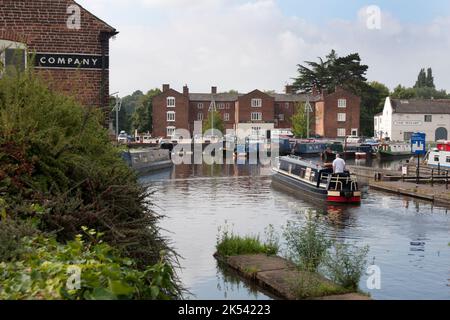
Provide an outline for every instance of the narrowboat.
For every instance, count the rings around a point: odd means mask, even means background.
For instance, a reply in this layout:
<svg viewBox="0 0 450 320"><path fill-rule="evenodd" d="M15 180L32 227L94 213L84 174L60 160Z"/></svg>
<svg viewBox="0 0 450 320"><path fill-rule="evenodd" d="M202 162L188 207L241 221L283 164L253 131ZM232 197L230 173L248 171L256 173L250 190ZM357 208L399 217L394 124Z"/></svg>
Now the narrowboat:
<svg viewBox="0 0 450 320"><path fill-rule="evenodd" d="M297 141L296 140L293 150L294 155L300 156L301 155L306 156L310 155L315 156L313 155L318 155L325 151L327 147L327 144L323 142L298 141Z"/></svg>
<svg viewBox="0 0 450 320"><path fill-rule="evenodd" d="M380 158L387 158L404 157L408 157L413 156L413 153L411 148L411 144L406 142L393 142L389 143L381 143L378 149L378 154Z"/></svg>
<svg viewBox="0 0 450 320"><path fill-rule="evenodd" d="M332 168L323 166L318 163L308 161L296 156L288 156L284 157L280 157L278 163L277 167L273 168L274 173L272 177L273 182L279 183L293 190L301 192L305 195L313 198L323 200L330 203L353 204L359 204L361 201L361 193L357 181L349 173L339 174L333 174Z"/></svg>
<svg viewBox="0 0 450 320"><path fill-rule="evenodd" d="M450 141L439 141L437 145L437 148L435 148L429 151L426 157L427 164L431 166L441 167L446 168L450 168Z"/></svg>

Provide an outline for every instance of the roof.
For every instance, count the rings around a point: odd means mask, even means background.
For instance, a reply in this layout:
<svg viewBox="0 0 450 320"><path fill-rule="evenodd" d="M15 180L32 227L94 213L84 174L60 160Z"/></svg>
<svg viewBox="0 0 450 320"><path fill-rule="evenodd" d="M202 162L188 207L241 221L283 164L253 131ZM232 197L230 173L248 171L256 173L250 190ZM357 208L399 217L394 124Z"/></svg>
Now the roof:
<svg viewBox="0 0 450 320"><path fill-rule="evenodd" d="M281 94L276 93L272 94L268 94L273 97L274 97L276 102L306 102L308 99L312 102L318 101L318 97L311 97L310 95L306 94Z"/></svg>
<svg viewBox="0 0 450 320"><path fill-rule="evenodd" d="M307 101L308 95L311 102L317 101L320 99L317 97L312 97L307 94L286 94L270 93L269 96L275 99L276 102L303 102ZM243 96L246 94L236 93L221 93L217 94L213 94L214 98L216 102L224 102L237 101L239 97ZM211 101L212 98L212 94L208 93L190 93L189 96L190 101Z"/></svg>
<svg viewBox="0 0 450 320"><path fill-rule="evenodd" d="M225 102L236 101L240 95L236 93L221 93L217 94L203 93L190 93L189 96L190 101L211 101L213 96L216 102Z"/></svg>
<svg viewBox="0 0 450 320"><path fill-rule="evenodd" d="M446 99L438 100L437 99L431 100L427 100L413 99L409 100L391 99L391 104L393 109L395 113L428 114L450 114L450 99Z"/></svg>

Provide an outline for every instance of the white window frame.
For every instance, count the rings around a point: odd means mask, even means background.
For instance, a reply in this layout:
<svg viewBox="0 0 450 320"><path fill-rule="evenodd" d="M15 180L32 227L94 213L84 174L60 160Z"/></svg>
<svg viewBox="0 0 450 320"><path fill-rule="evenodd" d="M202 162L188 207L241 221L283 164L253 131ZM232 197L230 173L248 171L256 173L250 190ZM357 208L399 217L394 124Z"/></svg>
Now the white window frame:
<svg viewBox="0 0 450 320"><path fill-rule="evenodd" d="M346 113L338 113L337 116L337 121L340 122L346 122Z"/></svg>
<svg viewBox="0 0 450 320"><path fill-rule="evenodd" d="M251 107L254 108L261 108L262 106L262 99L258 98L255 98L251 100Z"/></svg>
<svg viewBox="0 0 450 320"><path fill-rule="evenodd" d="M7 49L11 49L24 50L25 55L24 60L24 64L25 68L26 68L28 64L28 60L27 47L25 44L19 42L15 42L7 40L0 39L0 60L2 67L3 65L3 70L0 70L0 76L1 78L2 74L6 68L6 57L5 50Z"/></svg>
<svg viewBox="0 0 450 320"><path fill-rule="evenodd" d="M168 126L166 129L166 133L167 137L173 137L175 135L176 131L176 127L172 126ZM168 132L172 132L172 134L171 134Z"/></svg>
<svg viewBox="0 0 450 320"><path fill-rule="evenodd" d="M167 97L166 100L168 109L169 108L175 108L176 106L176 98L174 97Z"/></svg>
<svg viewBox="0 0 450 320"><path fill-rule="evenodd" d="M173 111L168 111L167 114L167 122L175 122L176 120L176 113Z"/></svg>
<svg viewBox="0 0 450 320"><path fill-rule="evenodd" d="M426 114L425 116L424 114L424 122L428 123L432 123L433 121L433 115ZM430 121L427 121L427 117L430 117Z"/></svg>
<svg viewBox="0 0 450 320"><path fill-rule="evenodd" d="M262 121L262 112L252 112L251 115L251 121Z"/></svg>
<svg viewBox="0 0 450 320"><path fill-rule="evenodd" d="M262 134L261 130L262 132L262 127L252 127L252 136L260 136L262 135L261 132Z"/></svg>
<svg viewBox="0 0 450 320"><path fill-rule="evenodd" d="M288 109L290 108L290 103L288 102L285 103L285 108Z"/></svg>
<svg viewBox="0 0 450 320"><path fill-rule="evenodd" d="M228 113L224 113L224 121L228 122L229 120L230 122L230 114Z"/></svg>
<svg viewBox="0 0 450 320"><path fill-rule="evenodd" d="M347 106L347 99L338 99L338 108L346 108Z"/></svg>
<svg viewBox="0 0 450 320"><path fill-rule="evenodd" d="M340 137L346 137L346 128L338 128L337 131L337 136Z"/></svg>
<svg viewBox="0 0 450 320"><path fill-rule="evenodd" d="M223 103L218 103L217 106L217 108L223 110L221 109L225 109L225 104Z"/></svg>
<svg viewBox="0 0 450 320"><path fill-rule="evenodd" d="M285 121L285 115L283 114L279 114L278 119L281 121Z"/></svg>
<svg viewBox="0 0 450 320"><path fill-rule="evenodd" d="M352 128L351 131L352 136L355 136L357 137L359 134L359 130L356 128ZM353 132L356 132L356 134L354 135Z"/></svg>
<svg viewBox="0 0 450 320"><path fill-rule="evenodd" d="M227 110L230 109L231 106L230 103L226 103L226 108Z"/></svg>
<svg viewBox="0 0 450 320"><path fill-rule="evenodd" d="M197 106L198 109L203 109L204 108L204 104L202 103L198 103Z"/></svg>
<svg viewBox="0 0 450 320"><path fill-rule="evenodd" d="M204 120L204 116L203 113L198 113L197 116L197 121L203 121Z"/></svg>

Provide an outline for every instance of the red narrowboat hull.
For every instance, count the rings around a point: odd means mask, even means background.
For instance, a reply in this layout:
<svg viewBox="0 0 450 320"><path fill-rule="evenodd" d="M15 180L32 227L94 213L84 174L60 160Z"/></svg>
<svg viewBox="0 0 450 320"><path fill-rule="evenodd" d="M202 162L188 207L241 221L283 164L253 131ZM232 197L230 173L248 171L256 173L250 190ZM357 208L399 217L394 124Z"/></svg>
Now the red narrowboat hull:
<svg viewBox="0 0 450 320"><path fill-rule="evenodd" d="M361 197L352 197L348 198L343 196L328 196L327 199L328 202L339 203L361 203Z"/></svg>

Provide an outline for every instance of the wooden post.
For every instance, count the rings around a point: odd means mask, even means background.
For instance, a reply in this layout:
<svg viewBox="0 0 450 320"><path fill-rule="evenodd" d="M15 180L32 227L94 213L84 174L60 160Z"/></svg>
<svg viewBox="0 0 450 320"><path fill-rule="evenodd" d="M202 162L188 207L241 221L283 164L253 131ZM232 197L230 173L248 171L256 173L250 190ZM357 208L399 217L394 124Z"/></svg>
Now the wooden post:
<svg viewBox="0 0 450 320"><path fill-rule="evenodd" d="M448 191L448 181L449 175L448 171L446 171L446 188Z"/></svg>
<svg viewBox="0 0 450 320"><path fill-rule="evenodd" d="M431 185L434 186L434 169L432 169L431 174Z"/></svg>

